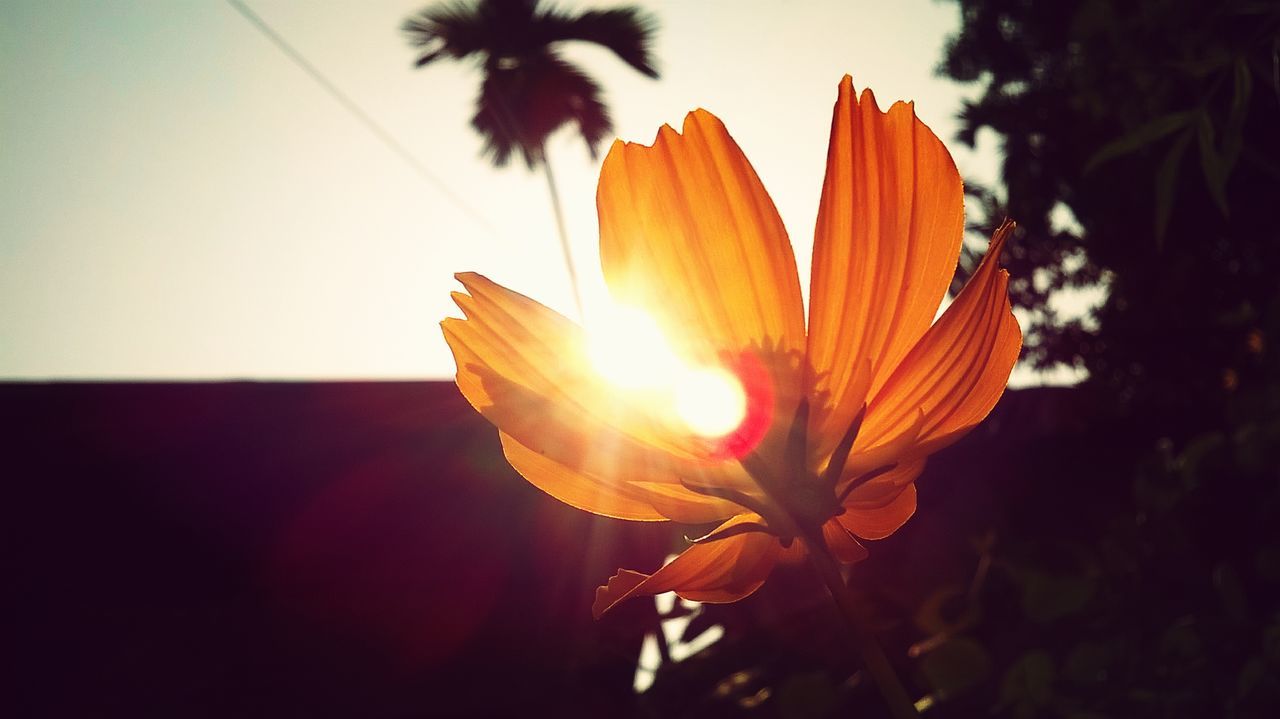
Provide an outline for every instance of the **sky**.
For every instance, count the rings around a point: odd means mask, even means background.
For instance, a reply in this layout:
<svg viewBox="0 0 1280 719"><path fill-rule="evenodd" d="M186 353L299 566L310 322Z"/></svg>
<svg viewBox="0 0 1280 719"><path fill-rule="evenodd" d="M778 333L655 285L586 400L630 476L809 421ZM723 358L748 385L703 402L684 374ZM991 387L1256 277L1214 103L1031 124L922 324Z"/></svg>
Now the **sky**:
<svg viewBox="0 0 1280 719"><path fill-rule="evenodd" d="M471 65L440 63L418 70L399 23L426 4L418 0L246 0L246 4L409 152L428 174L417 172L223 0L8 0L0 5L0 309L0 379L322 379L449 378L455 369L437 323L457 311L449 298L455 272L474 270L570 315L575 313L544 178L519 164L497 170L480 156L481 141L468 126L481 73ZM977 91L934 76L945 38L959 25L957 5L947 2L774 2L655 0L635 3L653 12L661 22L654 50L663 77L657 82L639 75L603 49L565 45L564 55L582 64L604 85L620 138L649 143L663 122L678 127L685 113L700 106L720 115L770 191L794 243L804 286L836 85L844 73L874 90L883 108L898 99L916 100L917 114L947 143L965 177L989 183L999 175L996 143L986 135L975 152L954 141L961 100ZM601 295L594 199L599 164L567 130L554 138L549 149L588 306ZM606 7L618 2L565 2L565 8Z"/></svg>

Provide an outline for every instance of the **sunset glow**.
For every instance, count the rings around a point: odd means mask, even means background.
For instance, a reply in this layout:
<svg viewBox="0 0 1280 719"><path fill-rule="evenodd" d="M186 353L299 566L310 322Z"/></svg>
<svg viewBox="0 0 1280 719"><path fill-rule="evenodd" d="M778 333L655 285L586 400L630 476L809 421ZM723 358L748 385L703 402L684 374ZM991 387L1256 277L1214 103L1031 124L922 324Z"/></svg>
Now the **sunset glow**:
<svg viewBox="0 0 1280 719"><path fill-rule="evenodd" d="M693 433L708 438L721 437L734 431L740 426L747 413L747 397L741 381L729 371L719 367L690 365L677 355L653 318L639 308L615 305L606 310L588 331L587 353L593 369L621 391L643 392L663 410L667 410Z"/></svg>

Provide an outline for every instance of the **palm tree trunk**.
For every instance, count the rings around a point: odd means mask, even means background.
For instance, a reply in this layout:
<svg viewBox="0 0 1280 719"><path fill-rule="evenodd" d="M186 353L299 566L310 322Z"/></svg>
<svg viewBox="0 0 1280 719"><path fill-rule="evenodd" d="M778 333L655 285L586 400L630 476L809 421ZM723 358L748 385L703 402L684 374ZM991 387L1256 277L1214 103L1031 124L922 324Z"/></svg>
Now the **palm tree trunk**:
<svg viewBox="0 0 1280 719"><path fill-rule="evenodd" d="M569 277L578 314L579 321L585 321L584 309L577 275L573 261L558 190L544 145L540 152L542 163L549 189L555 218L566 267Z"/></svg>

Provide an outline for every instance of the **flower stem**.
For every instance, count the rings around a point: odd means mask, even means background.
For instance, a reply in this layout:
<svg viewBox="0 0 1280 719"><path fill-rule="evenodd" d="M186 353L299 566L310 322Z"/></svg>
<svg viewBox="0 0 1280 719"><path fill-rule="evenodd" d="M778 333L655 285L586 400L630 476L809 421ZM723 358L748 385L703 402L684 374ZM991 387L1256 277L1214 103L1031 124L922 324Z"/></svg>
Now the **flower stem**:
<svg viewBox="0 0 1280 719"><path fill-rule="evenodd" d="M838 566L820 535L806 539L808 555L839 609L860 651L865 667L872 677L895 719L919 719L920 716L881 648L872 635L863 628L857 609Z"/></svg>

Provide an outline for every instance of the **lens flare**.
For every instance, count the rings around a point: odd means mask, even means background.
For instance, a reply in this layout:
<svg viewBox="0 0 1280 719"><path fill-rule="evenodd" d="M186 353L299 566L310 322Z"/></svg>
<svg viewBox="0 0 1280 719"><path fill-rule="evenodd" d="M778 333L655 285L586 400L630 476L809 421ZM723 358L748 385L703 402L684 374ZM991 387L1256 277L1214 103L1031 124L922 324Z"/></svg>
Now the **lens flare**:
<svg viewBox="0 0 1280 719"><path fill-rule="evenodd" d="M587 349L594 370L617 387L628 390L659 389L670 385L681 369L681 364L655 321L645 312L637 308L618 305L610 308L590 328Z"/></svg>
<svg viewBox="0 0 1280 719"><path fill-rule="evenodd" d="M706 437L721 437L734 431L740 426L747 413L747 397L741 383L732 373L717 367L688 368L682 375L674 388L674 402L676 414L694 433Z"/></svg>
<svg viewBox="0 0 1280 719"><path fill-rule="evenodd" d="M737 430L747 415L747 397L741 381L729 370L712 366L692 366L684 362L674 351L654 319L639 308L615 305L600 315L588 332L587 353L593 369L611 384L624 391L645 393L647 399L668 412L694 434L710 438L722 437Z"/></svg>

